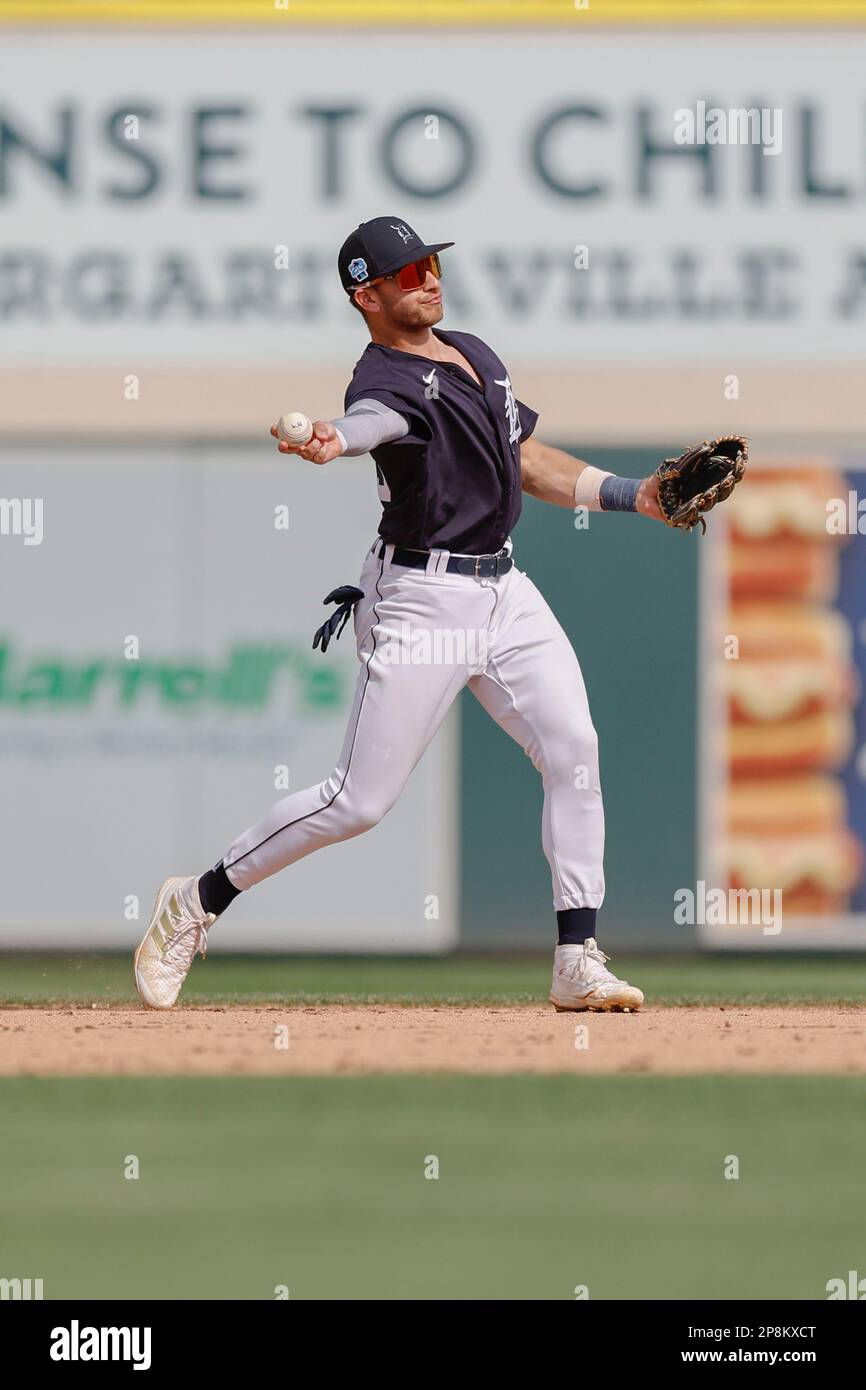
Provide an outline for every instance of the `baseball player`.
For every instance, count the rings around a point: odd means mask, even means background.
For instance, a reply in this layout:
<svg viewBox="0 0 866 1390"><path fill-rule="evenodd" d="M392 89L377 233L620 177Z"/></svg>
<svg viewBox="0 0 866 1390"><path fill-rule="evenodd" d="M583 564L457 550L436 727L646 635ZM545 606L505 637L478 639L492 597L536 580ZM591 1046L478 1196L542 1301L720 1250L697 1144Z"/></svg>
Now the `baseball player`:
<svg viewBox="0 0 866 1390"><path fill-rule="evenodd" d="M532 760L543 781L542 842L551 870L558 935L549 1000L560 1010L638 1010L643 992L612 974L597 943L597 915L604 897L603 857L604 821L595 732L580 667L568 639L533 581L513 561L511 535L521 511L522 491L553 505L597 511L630 511L661 520L656 475L637 481L606 473L536 439L537 413L515 397L506 366L486 343L471 334L437 329L443 317L440 254L454 243L426 244L404 219L382 216L362 224L346 240L337 259L342 286L369 329L370 341L355 367L340 419L316 421L308 443L279 442L279 450L321 465L341 456L373 455L383 511L379 532L363 563L358 586L336 590L337 610L316 636L324 649L352 611L360 669L343 747L335 768L318 784L285 797L233 843L215 865L200 875L168 878L159 891L149 926L135 956L135 981L142 1001L158 1009L174 1005L196 953L205 954L209 930L236 896L316 850L372 828L389 811L458 694L466 686Z"/></svg>

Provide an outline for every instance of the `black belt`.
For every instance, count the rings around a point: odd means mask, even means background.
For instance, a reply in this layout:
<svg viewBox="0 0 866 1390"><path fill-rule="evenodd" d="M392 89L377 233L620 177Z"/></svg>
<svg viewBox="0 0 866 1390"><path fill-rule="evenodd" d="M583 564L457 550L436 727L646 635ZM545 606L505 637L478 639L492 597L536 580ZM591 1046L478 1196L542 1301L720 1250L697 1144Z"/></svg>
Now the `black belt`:
<svg viewBox="0 0 866 1390"><path fill-rule="evenodd" d="M514 563L509 553L504 549L495 554L472 556L450 555L446 568L448 573L457 573L467 576L479 578L494 578L509 572ZM395 564L418 569L426 569L431 552L403 549L395 547L390 561ZM384 546L385 542L379 542L380 546Z"/></svg>

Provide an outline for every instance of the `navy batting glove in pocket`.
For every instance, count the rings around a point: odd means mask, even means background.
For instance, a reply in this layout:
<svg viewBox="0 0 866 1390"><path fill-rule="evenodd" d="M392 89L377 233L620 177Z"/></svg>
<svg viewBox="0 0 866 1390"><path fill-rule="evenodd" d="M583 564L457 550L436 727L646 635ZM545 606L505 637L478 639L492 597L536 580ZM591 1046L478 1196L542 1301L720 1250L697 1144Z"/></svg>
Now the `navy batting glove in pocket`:
<svg viewBox="0 0 866 1390"><path fill-rule="evenodd" d="M323 601L325 604L334 602L339 605L326 621L316 632L313 639L313 650L320 646L322 653L326 652L332 639L339 638L357 602L364 597L364 591L352 585L338 586L328 594Z"/></svg>

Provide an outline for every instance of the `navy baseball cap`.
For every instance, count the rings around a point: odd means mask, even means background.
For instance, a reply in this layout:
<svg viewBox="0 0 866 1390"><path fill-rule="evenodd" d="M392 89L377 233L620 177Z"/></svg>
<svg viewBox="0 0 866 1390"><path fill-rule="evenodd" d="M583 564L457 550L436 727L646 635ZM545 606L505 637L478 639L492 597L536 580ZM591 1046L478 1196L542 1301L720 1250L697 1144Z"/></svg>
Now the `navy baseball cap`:
<svg viewBox="0 0 866 1390"><path fill-rule="evenodd" d="M454 242L426 244L406 222L394 216L382 216L361 224L345 241L339 252L338 267L343 288L350 294L357 287L381 276L391 274L404 266L453 246Z"/></svg>

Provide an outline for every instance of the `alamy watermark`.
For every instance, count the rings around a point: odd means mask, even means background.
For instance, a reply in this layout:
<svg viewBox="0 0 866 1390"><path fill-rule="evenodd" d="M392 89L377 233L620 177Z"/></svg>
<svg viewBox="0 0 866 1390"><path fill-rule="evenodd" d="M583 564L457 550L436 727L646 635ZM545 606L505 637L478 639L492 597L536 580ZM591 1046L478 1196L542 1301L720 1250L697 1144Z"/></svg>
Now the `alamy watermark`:
<svg viewBox="0 0 866 1390"><path fill-rule="evenodd" d="M681 108L674 112L674 140L679 145L761 145L763 156L779 156L782 148L782 110L778 108L730 108L708 107L704 100L696 102L695 108Z"/></svg>
<svg viewBox="0 0 866 1390"><path fill-rule="evenodd" d="M680 888L674 892L674 920L678 925L723 926L760 925L764 935L776 935L782 931L782 889L773 889L708 887L705 881L697 880L696 889Z"/></svg>
<svg viewBox="0 0 866 1390"><path fill-rule="evenodd" d="M472 670L484 670L488 659L489 634L486 629L462 628L455 629L414 627L407 619L382 630L380 636L380 659L383 664L426 666L430 665L465 666Z"/></svg>
<svg viewBox="0 0 866 1390"><path fill-rule="evenodd" d="M860 1278L858 1270L848 1270L847 1279L840 1277L835 1277L828 1280L825 1286L828 1301L843 1300L849 1300L862 1301L866 1300L866 1278Z"/></svg>
<svg viewBox="0 0 866 1390"><path fill-rule="evenodd" d="M41 545L43 538L43 498L0 498L0 536L22 536L26 545Z"/></svg>
<svg viewBox="0 0 866 1390"><path fill-rule="evenodd" d="M866 498L861 498L855 490L849 489L845 498L831 498L826 501L826 532L831 535L866 535Z"/></svg>
<svg viewBox="0 0 866 1390"><path fill-rule="evenodd" d="M43 1284L43 1278L0 1278L0 1301L39 1301L44 1299Z"/></svg>
<svg viewBox="0 0 866 1390"><path fill-rule="evenodd" d="M51 1330L50 1358L55 1361L132 1361L134 1371L150 1369L151 1364L151 1341L152 1331L150 1327L99 1327L86 1325L82 1327L77 1319L73 1319L69 1327L57 1326Z"/></svg>

